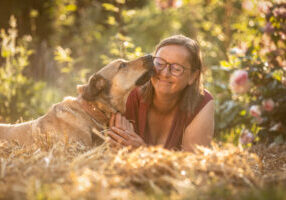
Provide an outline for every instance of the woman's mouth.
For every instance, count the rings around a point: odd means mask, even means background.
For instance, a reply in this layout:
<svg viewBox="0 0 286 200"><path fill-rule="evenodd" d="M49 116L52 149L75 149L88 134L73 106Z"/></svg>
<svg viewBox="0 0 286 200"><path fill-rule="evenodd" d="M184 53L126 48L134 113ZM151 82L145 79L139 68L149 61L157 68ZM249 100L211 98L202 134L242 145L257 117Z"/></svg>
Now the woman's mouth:
<svg viewBox="0 0 286 200"><path fill-rule="evenodd" d="M159 83L166 84L172 84L172 82L171 81L158 78L157 81L158 79Z"/></svg>

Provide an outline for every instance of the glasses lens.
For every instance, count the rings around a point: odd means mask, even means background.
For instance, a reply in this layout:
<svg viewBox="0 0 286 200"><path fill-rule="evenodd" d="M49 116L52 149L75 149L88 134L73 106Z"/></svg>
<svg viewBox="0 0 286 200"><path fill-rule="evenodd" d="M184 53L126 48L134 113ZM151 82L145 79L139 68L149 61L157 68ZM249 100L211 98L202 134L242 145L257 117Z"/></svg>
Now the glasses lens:
<svg viewBox="0 0 286 200"><path fill-rule="evenodd" d="M183 73L184 69L183 67L178 64L172 64L171 67L171 73L175 76L179 76Z"/></svg>
<svg viewBox="0 0 286 200"><path fill-rule="evenodd" d="M160 58L156 58L158 57L154 58L153 62L155 69L159 71L163 69L166 65L166 62Z"/></svg>

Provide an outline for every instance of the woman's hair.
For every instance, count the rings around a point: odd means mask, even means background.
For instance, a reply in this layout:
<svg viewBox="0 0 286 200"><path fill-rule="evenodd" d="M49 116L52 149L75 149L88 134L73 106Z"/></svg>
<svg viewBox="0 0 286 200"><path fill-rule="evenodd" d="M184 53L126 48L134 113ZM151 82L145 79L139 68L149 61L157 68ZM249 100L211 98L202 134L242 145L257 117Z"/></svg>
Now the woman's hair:
<svg viewBox="0 0 286 200"><path fill-rule="evenodd" d="M155 50L154 55L158 52L159 49L165 46L173 45L177 45L182 46L186 48L189 54L188 60L191 66L191 73L198 71L198 74L192 85L189 85L184 88L179 104L181 111L186 111L191 114L194 114L195 110L202 98L203 87L202 82L202 72L203 66L199 44L194 40L185 36L181 35L174 35L163 40L156 46ZM147 104L151 105L153 100L154 90L153 86L149 80L141 89L143 99Z"/></svg>

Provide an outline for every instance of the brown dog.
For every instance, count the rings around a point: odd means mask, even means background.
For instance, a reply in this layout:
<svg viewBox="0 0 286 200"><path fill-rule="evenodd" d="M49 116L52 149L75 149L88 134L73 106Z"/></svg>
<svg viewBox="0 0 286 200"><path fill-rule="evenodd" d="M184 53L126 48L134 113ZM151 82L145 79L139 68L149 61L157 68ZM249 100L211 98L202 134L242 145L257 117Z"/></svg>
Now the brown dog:
<svg viewBox="0 0 286 200"><path fill-rule="evenodd" d="M70 97L66 98L61 102L52 106L48 113L41 117L35 120L23 123L11 125L9 124L0 124L0 139L11 140L16 140L21 144L31 144L37 135L42 134L49 134L49 136L58 137L63 140L67 138L74 140L83 142L86 145L93 145L96 141L96 137L93 133L93 129L100 131L107 127L111 113L114 113L118 111L122 113L125 111L125 103L130 91L137 85L143 84L150 78L152 71L152 56L148 55L129 62L122 60L117 60L112 62L90 77L88 84L78 86L79 97L75 98Z"/></svg>

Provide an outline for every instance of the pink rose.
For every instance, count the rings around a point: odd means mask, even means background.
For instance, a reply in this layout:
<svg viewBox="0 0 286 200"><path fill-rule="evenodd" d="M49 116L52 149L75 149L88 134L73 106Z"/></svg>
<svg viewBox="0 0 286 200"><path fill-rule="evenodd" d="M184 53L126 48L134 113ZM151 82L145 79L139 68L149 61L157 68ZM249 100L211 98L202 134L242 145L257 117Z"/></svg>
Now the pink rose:
<svg viewBox="0 0 286 200"><path fill-rule="evenodd" d="M156 0L156 4L158 8L159 7L162 11L163 10L170 8L178 8L182 6L183 5L183 1L181 0Z"/></svg>
<svg viewBox="0 0 286 200"><path fill-rule="evenodd" d="M242 3L242 7L246 10L250 11L254 9L254 5L252 1L248 0L244 0Z"/></svg>
<svg viewBox="0 0 286 200"><path fill-rule="evenodd" d="M171 2L164 0L156 0L156 3L157 7L158 7L163 10L167 9L167 8L171 7L172 3L172 0Z"/></svg>
<svg viewBox="0 0 286 200"><path fill-rule="evenodd" d="M251 116L258 118L261 116L261 111L259 106L257 105L253 105L251 106L249 111Z"/></svg>
<svg viewBox="0 0 286 200"><path fill-rule="evenodd" d="M183 3L183 0L176 0L173 6L174 8L178 8L182 7Z"/></svg>
<svg viewBox="0 0 286 200"><path fill-rule="evenodd" d="M276 17L280 17L285 19L286 17L286 8L284 7L276 7L273 11L274 16Z"/></svg>
<svg viewBox="0 0 286 200"><path fill-rule="evenodd" d="M257 4L258 8L258 10L263 13L266 14L270 11L270 6L271 8L272 4L271 2L261 1L263 2L258 2L258 6Z"/></svg>
<svg viewBox="0 0 286 200"><path fill-rule="evenodd" d="M239 94L240 94L244 93L248 91L250 87L250 83L248 78L248 74L247 71L243 70L237 70L231 75L230 80L230 87L232 91L233 92Z"/></svg>
<svg viewBox="0 0 286 200"><path fill-rule="evenodd" d="M262 102L262 106L264 110L269 111L269 112L272 111L275 105L273 100L271 99L266 99L268 100L263 100Z"/></svg>
<svg viewBox="0 0 286 200"><path fill-rule="evenodd" d="M241 136L240 134L239 141L240 143L245 145L249 143L253 142L254 138L253 134L249 131L247 130L243 130Z"/></svg>

